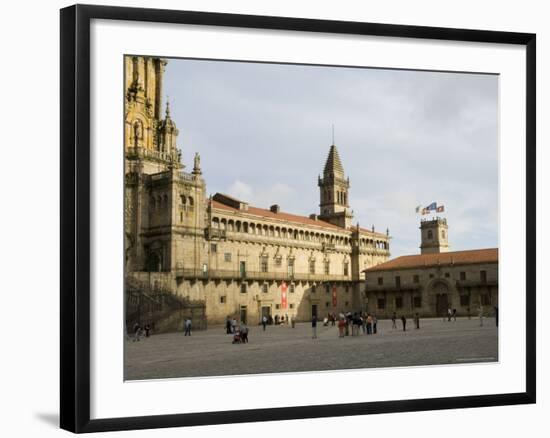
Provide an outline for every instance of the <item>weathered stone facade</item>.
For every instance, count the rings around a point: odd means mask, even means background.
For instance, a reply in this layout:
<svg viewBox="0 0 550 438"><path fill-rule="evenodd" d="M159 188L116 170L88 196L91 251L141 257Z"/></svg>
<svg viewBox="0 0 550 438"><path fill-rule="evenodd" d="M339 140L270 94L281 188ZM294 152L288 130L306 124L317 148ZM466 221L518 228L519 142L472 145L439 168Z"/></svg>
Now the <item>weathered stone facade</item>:
<svg viewBox="0 0 550 438"><path fill-rule="evenodd" d="M353 225L348 196L350 186L335 145L331 145L320 182L320 214L307 217L282 212L277 204L264 210L222 194L207 195L206 183L202 176L199 154L195 154L193 171L186 173L176 143L178 132L167 105L165 115L161 120L162 75L167 61L153 58L126 57L125 203L126 275L139 281L162 285L180 297L205 304L208 323L221 323L230 315L256 324L264 314L294 317L298 320L309 320L314 313L321 317L330 312L365 310L365 288L361 271L389 259L389 231L383 233Z"/></svg>
<svg viewBox="0 0 550 438"><path fill-rule="evenodd" d="M367 295L368 299L367 307L369 311L382 318L390 317L395 311L398 317L402 315L410 317L417 313L422 317L446 316L449 308L456 309L458 316L479 316L480 306L484 315L493 315L498 304L498 248L476 250L420 254L400 257L365 270Z"/></svg>

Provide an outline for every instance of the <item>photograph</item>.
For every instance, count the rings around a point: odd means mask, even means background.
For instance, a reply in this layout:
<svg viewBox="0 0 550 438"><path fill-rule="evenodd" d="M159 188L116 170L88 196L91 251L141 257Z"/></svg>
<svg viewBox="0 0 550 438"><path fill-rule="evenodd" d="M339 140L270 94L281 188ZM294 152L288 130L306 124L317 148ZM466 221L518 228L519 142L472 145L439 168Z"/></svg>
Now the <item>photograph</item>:
<svg viewBox="0 0 550 438"><path fill-rule="evenodd" d="M156 379L308 372L325 372L355 369L499 363L499 75L494 73L417 70L166 57L128 54L124 56L124 88L120 94L124 128L124 230L124 254L119 255L124 267L124 314L124 379L128 381Z"/></svg>

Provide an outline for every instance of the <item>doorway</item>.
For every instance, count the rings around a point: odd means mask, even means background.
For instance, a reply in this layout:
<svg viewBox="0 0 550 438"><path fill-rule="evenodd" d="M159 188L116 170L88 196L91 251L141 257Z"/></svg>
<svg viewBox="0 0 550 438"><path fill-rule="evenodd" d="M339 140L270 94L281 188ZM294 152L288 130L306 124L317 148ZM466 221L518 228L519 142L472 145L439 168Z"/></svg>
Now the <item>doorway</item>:
<svg viewBox="0 0 550 438"><path fill-rule="evenodd" d="M447 314L448 306L449 308L448 294L437 294L436 297L436 314L439 316L446 316Z"/></svg>
<svg viewBox="0 0 550 438"><path fill-rule="evenodd" d="M241 306L240 309L240 322L243 324L247 324L247 306Z"/></svg>
<svg viewBox="0 0 550 438"><path fill-rule="evenodd" d="M269 306L262 306L261 309L261 318L263 319L264 315L269 321L269 317L271 316L271 307Z"/></svg>
<svg viewBox="0 0 550 438"><path fill-rule="evenodd" d="M315 304L311 306L311 310L312 320L313 318L314 317L318 318L318 306Z"/></svg>

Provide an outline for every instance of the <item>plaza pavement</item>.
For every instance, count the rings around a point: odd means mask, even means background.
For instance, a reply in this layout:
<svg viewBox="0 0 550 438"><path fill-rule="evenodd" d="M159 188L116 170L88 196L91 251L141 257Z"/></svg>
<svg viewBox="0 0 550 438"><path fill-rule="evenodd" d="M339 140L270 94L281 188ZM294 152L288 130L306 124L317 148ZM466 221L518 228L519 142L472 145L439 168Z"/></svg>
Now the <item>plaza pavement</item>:
<svg viewBox="0 0 550 438"><path fill-rule="evenodd" d="M477 317L472 319L462 318L449 322L438 319L421 319L419 330L415 329L412 320L407 320L407 332L402 332L401 320L397 321L398 329L391 329L391 320L378 321L378 333L374 335L347 336L339 339L337 327L324 327L321 320L317 325L317 339L312 339L311 323L298 323L294 329L286 325L268 326L264 333L261 326L249 325L249 344L232 344L232 335L227 335L223 326L212 327L205 331L193 331L191 336L184 336L183 331L176 333L153 335L138 342L125 341L125 380L184 377L251 374L403 366L411 366L441 364L460 364L476 362L490 362L498 360L498 332L494 318L485 318L481 328Z"/></svg>

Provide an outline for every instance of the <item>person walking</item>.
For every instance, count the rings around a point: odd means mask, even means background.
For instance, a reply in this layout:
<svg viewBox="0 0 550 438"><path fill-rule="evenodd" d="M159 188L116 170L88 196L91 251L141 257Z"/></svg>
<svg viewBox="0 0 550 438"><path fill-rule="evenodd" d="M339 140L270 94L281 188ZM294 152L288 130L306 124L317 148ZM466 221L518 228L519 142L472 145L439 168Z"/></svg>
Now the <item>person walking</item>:
<svg viewBox="0 0 550 438"><path fill-rule="evenodd" d="M249 330L245 323L241 324L240 329L241 342L244 343L248 343L248 336Z"/></svg>
<svg viewBox="0 0 550 438"><path fill-rule="evenodd" d="M133 327L134 337L133 342L140 341L141 328L138 322L136 322Z"/></svg>
<svg viewBox="0 0 550 438"><path fill-rule="evenodd" d="M191 327L192 323L190 318L186 318L185 323L185 331L184 336L191 336Z"/></svg>
<svg viewBox="0 0 550 438"><path fill-rule="evenodd" d="M403 314L401 317L402 324L403 330L404 331L406 331L406 318Z"/></svg>
<svg viewBox="0 0 550 438"><path fill-rule="evenodd" d="M227 316L226 321L226 334L231 334L231 320L229 316Z"/></svg>
<svg viewBox="0 0 550 438"><path fill-rule="evenodd" d="M397 319L396 312L393 312L391 320L392 320L392 329L397 329L396 320Z"/></svg>
<svg viewBox="0 0 550 438"><path fill-rule="evenodd" d="M372 333L373 318L372 317L369 312L369 314L367 314L367 335L371 335Z"/></svg>
<svg viewBox="0 0 550 438"><path fill-rule="evenodd" d="M231 333L234 334L236 330L237 326L237 322L235 318L234 317L231 321Z"/></svg>
<svg viewBox="0 0 550 438"><path fill-rule="evenodd" d="M483 326L483 308L480 304L479 311L479 316L480 326Z"/></svg>
<svg viewBox="0 0 550 438"><path fill-rule="evenodd" d="M339 318L338 323L338 329L339 337L342 338L344 337L344 332L346 324L345 319L343 318Z"/></svg>
<svg viewBox="0 0 550 438"><path fill-rule="evenodd" d="M450 307L449 307L447 311L448 321L449 322L451 321L452 313L452 311Z"/></svg>
<svg viewBox="0 0 550 438"><path fill-rule="evenodd" d="M415 318L415 323L416 329L419 329L420 328L420 324L419 313L416 313Z"/></svg>
<svg viewBox="0 0 550 438"><path fill-rule="evenodd" d="M266 328L268 320L267 316L264 315L262 318L262 321L263 331L266 331Z"/></svg>
<svg viewBox="0 0 550 438"><path fill-rule="evenodd" d="M377 334L377 319L375 315L374 314L372 319L373 321L373 334Z"/></svg>
<svg viewBox="0 0 550 438"><path fill-rule="evenodd" d="M317 337L317 316L313 314L311 323L312 329L312 339L316 339Z"/></svg>
<svg viewBox="0 0 550 438"><path fill-rule="evenodd" d="M495 319L496 327L498 327L499 311L498 307L496 306L494 306L495 315Z"/></svg>
<svg viewBox="0 0 550 438"><path fill-rule="evenodd" d="M151 328L149 324L147 324L144 326L145 336L146 337L148 338L150 336L150 332Z"/></svg>
<svg viewBox="0 0 550 438"><path fill-rule="evenodd" d="M454 307L452 311L453 321L456 322L457 313L457 309L455 308Z"/></svg>

